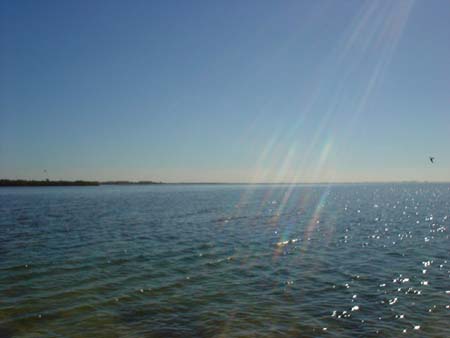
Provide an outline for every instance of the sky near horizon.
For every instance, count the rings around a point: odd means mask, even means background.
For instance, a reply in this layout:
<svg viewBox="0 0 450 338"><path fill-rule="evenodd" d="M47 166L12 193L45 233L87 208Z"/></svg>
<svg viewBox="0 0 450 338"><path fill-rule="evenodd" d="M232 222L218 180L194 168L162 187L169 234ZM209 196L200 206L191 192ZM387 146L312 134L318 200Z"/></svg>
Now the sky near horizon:
<svg viewBox="0 0 450 338"><path fill-rule="evenodd" d="M0 178L44 179L49 179L152 180L171 182L316 182L402 181L407 180L450 181L450 1L353 1L0 1ZM436 164L429 163L428 156L436 157Z"/></svg>

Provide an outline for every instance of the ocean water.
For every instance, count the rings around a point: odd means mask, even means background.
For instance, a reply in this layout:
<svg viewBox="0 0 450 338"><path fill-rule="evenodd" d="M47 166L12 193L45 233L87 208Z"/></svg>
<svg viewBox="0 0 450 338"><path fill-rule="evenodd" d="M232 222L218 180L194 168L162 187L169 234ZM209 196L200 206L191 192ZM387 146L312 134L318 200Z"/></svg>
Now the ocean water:
<svg viewBox="0 0 450 338"><path fill-rule="evenodd" d="M450 215L450 184L372 184L368 185L307 185L303 186L271 185L186 185L6 188L0 189L0 337L372 337L450 337L450 247L449 237Z"/></svg>

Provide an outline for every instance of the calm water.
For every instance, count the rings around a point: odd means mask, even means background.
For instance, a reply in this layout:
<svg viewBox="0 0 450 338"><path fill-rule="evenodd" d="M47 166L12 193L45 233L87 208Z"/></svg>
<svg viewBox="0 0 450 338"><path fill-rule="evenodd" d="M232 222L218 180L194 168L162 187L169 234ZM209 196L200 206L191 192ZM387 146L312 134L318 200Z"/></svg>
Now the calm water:
<svg viewBox="0 0 450 338"><path fill-rule="evenodd" d="M404 185L274 186L118 186L47 188L0 188L0 337L348 337L387 336L450 337L450 266L449 262L450 184Z"/></svg>

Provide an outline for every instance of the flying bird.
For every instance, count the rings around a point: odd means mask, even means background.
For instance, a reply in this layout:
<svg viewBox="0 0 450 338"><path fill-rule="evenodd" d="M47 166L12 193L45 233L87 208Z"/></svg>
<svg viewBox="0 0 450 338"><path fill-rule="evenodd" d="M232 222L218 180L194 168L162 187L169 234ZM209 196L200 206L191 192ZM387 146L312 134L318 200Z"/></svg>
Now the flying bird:
<svg viewBox="0 0 450 338"><path fill-rule="evenodd" d="M431 163L434 163L434 159L436 158L432 157L429 157Z"/></svg>

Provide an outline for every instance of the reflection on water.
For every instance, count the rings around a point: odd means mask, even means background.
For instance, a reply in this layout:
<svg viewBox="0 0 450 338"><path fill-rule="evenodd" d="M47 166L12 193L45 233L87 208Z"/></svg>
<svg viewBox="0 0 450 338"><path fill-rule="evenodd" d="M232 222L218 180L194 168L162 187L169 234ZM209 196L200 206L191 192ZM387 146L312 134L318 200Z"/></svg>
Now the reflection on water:
<svg viewBox="0 0 450 338"><path fill-rule="evenodd" d="M290 336L449 336L450 292L449 236L450 186L446 184L400 184L394 185L276 186L267 185L257 186L129 186L50 188L5 188L0 190L0 337L86 336L109 337L211 337L256 336L267 337Z"/></svg>

